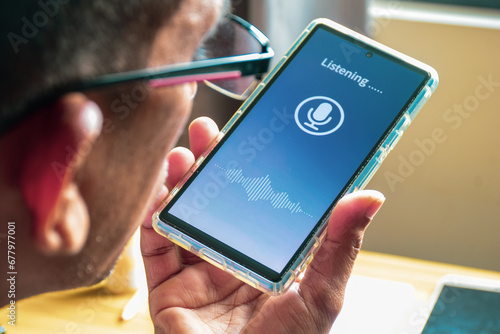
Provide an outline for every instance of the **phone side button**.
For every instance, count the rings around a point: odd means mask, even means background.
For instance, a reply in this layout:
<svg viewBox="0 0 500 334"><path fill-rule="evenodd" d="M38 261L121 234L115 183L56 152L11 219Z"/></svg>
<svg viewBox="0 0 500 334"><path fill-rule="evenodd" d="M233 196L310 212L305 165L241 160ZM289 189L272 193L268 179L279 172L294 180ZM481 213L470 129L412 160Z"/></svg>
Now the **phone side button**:
<svg viewBox="0 0 500 334"><path fill-rule="evenodd" d="M403 116L396 126L396 129L401 130L399 131L403 132L408 128L412 121L412 120L411 116L407 113L404 113Z"/></svg>
<svg viewBox="0 0 500 334"><path fill-rule="evenodd" d="M376 154L376 160L378 164L379 166L387 156L389 152L387 150L385 147L380 147L377 153Z"/></svg>
<svg viewBox="0 0 500 334"><path fill-rule="evenodd" d="M406 112L396 126L392 133L390 133L388 137L385 141L383 145L382 145L388 153L392 150L394 146L398 143L402 136L404 132L408 127L411 123L411 118Z"/></svg>
<svg viewBox="0 0 500 334"><path fill-rule="evenodd" d="M207 249L204 248L199 251L199 256L206 261L219 268L225 270L226 266L226 264L223 258L217 255L211 251Z"/></svg>
<svg viewBox="0 0 500 334"><path fill-rule="evenodd" d="M401 139L403 132L399 130L396 130L392 133L391 133L386 141L386 143L384 146L385 150L389 153L399 141Z"/></svg>
<svg viewBox="0 0 500 334"><path fill-rule="evenodd" d="M298 272L300 273L304 271L312 261L314 257L314 254L312 254L307 257L307 258L302 264L299 268Z"/></svg>

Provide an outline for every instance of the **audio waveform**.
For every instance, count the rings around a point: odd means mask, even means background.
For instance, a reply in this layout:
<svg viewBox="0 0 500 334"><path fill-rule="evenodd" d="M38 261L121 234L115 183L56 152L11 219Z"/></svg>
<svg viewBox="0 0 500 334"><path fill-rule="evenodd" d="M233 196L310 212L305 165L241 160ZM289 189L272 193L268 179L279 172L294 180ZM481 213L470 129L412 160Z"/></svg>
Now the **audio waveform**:
<svg viewBox="0 0 500 334"><path fill-rule="evenodd" d="M240 169L233 169L227 170L217 165L216 166L224 172L228 180L232 183L238 184L242 186L246 192L249 201L256 201L260 200L269 201L274 209L286 209L293 213L301 213L313 218L313 216L303 211L300 205L300 202L295 203L289 200L289 195L285 192L275 192L271 185L271 181L268 174L264 177L247 177L243 175L243 171Z"/></svg>

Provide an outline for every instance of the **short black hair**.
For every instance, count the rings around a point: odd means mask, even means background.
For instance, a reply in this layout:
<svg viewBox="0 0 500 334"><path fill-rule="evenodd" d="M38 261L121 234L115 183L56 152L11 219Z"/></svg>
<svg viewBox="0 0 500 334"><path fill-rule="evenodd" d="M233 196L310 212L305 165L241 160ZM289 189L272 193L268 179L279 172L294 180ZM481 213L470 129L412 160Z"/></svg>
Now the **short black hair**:
<svg viewBox="0 0 500 334"><path fill-rule="evenodd" d="M57 86L103 74L112 73L136 69L146 66L149 49L157 31L175 12L182 0L1 0L0 5L0 35L2 39L0 43L0 122L6 122L13 118L20 118L14 113L20 113L29 102Z"/></svg>

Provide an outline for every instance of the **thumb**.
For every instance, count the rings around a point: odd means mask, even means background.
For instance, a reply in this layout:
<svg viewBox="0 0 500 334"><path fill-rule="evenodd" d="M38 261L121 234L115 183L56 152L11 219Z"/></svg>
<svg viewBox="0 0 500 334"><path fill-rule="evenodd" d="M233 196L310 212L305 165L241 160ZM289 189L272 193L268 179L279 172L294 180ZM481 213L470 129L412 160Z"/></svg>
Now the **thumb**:
<svg viewBox="0 0 500 334"><path fill-rule="evenodd" d="M317 319L328 319L328 325L333 321L340 311L342 306L345 287L351 274L354 262L360 250L364 233L372 219L381 207L385 199L383 195L376 191L360 191L348 195L341 199L333 210L328 227L325 240L307 270L299 290L312 312L316 312Z"/></svg>

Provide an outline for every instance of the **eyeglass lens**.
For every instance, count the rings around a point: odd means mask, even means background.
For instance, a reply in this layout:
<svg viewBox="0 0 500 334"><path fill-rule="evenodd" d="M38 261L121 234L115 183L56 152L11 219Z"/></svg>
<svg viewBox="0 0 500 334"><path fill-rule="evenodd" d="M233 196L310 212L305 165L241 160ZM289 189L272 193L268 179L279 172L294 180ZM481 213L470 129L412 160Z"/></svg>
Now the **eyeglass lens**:
<svg viewBox="0 0 500 334"><path fill-rule="evenodd" d="M227 19L222 22L215 33L208 39L203 44L201 57L205 59L218 58L241 55L258 53L262 53L262 45L242 26L234 21ZM216 90L226 91L224 93L230 95L234 98L242 99L247 97L255 87L258 81L255 75L241 77L237 79L230 79L212 80L205 83Z"/></svg>

